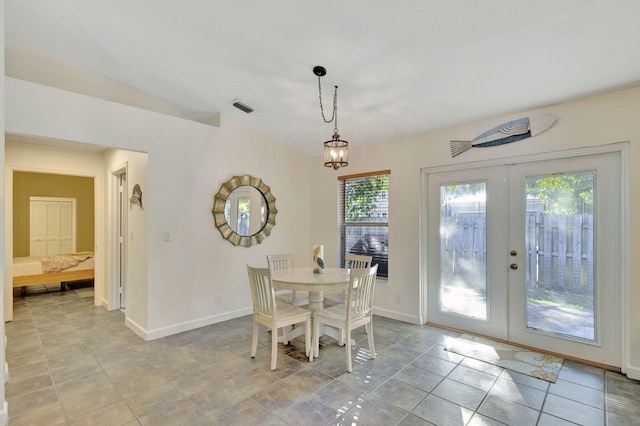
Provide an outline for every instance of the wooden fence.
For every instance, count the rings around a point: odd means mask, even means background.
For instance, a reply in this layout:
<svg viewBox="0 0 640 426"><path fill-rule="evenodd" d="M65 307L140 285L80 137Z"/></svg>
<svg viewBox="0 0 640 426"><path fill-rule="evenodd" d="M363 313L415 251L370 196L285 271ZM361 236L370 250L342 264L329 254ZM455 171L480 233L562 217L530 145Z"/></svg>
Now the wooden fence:
<svg viewBox="0 0 640 426"><path fill-rule="evenodd" d="M526 247L521 266L526 268L526 281L529 288L538 288L571 292L592 292L594 283L594 228L593 215L546 215L542 213L528 213L526 220ZM474 268L473 275L484 274L486 251L486 223L485 216L459 216L441 219L441 271L445 274L465 277L472 273L469 268Z"/></svg>

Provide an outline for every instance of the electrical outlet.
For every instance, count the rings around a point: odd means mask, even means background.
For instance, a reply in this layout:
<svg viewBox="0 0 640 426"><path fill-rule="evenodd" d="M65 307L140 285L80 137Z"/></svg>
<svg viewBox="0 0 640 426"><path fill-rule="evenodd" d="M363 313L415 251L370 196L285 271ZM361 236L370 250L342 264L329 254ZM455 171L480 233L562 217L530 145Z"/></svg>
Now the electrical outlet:
<svg viewBox="0 0 640 426"><path fill-rule="evenodd" d="M167 242L170 241L171 241L171 236L169 232L164 232L163 235L163 241Z"/></svg>
<svg viewBox="0 0 640 426"><path fill-rule="evenodd" d="M396 303L401 304L401 296L400 294L396 294L395 299L396 299Z"/></svg>
<svg viewBox="0 0 640 426"><path fill-rule="evenodd" d="M136 301L134 301L136 300L132 301L132 313L135 313L136 311Z"/></svg>
<svg viewBox="0 0 640 426"><path fill-rule="evenodd" d="M215 295L214 298L214 303L215 305L219 305L222 304L222 296L218 295Z"/></svg>

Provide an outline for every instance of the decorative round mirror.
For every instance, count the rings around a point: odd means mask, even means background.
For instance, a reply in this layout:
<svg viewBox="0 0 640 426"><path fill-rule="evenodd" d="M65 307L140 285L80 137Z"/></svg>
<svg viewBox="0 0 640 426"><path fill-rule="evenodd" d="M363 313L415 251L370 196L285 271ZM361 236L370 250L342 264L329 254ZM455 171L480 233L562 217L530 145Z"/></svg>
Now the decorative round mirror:
<svg viewBox="0 0 640 426"><path fill-rule="evenodd" d="M233 244L247 247L261 243L263 239L270 235L271 230L275 224L275 218L277 211L275 204L275 198L271 192L270 187L261 180L250 175L235 176L223 184L215 197L212 211L216 226L224 238Z"/></svg>

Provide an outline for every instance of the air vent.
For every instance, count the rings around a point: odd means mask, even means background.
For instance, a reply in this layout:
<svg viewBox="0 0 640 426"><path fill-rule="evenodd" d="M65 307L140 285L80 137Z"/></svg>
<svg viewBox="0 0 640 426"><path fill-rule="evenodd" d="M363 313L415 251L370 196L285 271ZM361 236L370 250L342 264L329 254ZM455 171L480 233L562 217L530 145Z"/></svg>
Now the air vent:
<svg viewBox="0 0 640 426"><path fill-rule="evenodd" d="M250 113L254 111L254 109L238 100L234 100L232 104L235 107L246 113Z"/></svg>

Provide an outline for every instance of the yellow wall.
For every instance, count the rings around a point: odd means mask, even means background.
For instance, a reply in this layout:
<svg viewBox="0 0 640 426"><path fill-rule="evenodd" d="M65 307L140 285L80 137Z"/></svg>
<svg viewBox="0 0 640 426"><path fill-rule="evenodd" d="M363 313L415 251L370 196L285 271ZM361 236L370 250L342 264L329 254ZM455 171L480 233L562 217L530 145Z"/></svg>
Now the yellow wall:
<svg viewBox="0 0 640 426"><path fill-rule="evenodd" d="M14 257L29 256L29 196L72 198L76 198L76 251L94 251L94 185L93 178L50 174L22 172L14 172L13 181L14 185L13 192L13 231L14 235L13 242Z"/></svg>

